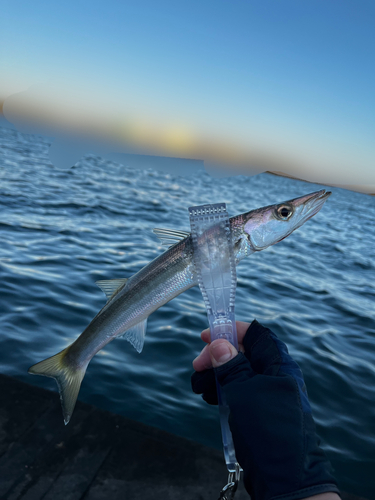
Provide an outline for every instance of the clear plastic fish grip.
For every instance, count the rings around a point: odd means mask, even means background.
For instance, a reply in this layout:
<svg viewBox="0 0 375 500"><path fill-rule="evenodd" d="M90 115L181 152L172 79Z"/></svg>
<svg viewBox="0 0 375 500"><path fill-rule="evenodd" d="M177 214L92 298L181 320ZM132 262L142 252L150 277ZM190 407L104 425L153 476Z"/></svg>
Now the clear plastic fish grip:
<svg viewBox="0 0 375 500"><path fill-rule="evenodd" d="M228 213L224 202L219 204L190 207L189 212L194 255L193 258L199 286L206 306L210 327L211 341L221 338L226 339L238 349L237 335L234 311L236 284L236 272ZM229 472L235 472L238 468L232 437L228 423L229 411L221 386L217 383L218 400L225 460Z"/></svg>
<svg viewBox="0 0 375 500"><path fill-rule="evenodd" d="M236 282L236 274L235 261L232 248L230 225L225 203L219 203L212 205L204 205L189 208L194 254L194 263L198 277L198 281L205 303L210 324L211 336L211 341L223 337L238 348L234 313Z"/></svg>

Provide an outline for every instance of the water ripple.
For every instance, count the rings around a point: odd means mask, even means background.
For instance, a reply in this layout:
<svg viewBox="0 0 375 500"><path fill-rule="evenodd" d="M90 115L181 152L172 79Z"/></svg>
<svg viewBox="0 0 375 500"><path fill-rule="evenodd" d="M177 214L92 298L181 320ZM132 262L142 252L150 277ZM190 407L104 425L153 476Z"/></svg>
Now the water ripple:
<svg viewBox="0 0 375 500"><path fill-rule="evenodd" d="M321 186L265 174L249 178L242 176L215 180L203 172L193 177L182 178L152 170L135 170L89 154L71 169L59 171L48 160L48 140L2 128L0 132L0 277L0 305L1 317L0 360L1 371L31 383L56 390L55 382L47 379L27 376L27 367L59 351L76 338L105 303L105 297L95 284L95 280L130 276L163 251L152 231L152 227L189 228L187 206L225 200L232 215L318 190ZM333 194L321 213L281 243L239 264L236 309L238 319L250 321L254 317L274 330L286 343L303 370L319 434L343 488L369 498L375 497L370 471L374 469L375 443L375 313L375 197L332 188ZM172 301L150 317L144 350L140 356L126 341L120 339L111 343L92 360L83 383L80 399L215 447L220 447L220 432L216 409L207 405L190 391L191 362L203 346L199 335L208 323L199 289L192 289Z"/></svg>

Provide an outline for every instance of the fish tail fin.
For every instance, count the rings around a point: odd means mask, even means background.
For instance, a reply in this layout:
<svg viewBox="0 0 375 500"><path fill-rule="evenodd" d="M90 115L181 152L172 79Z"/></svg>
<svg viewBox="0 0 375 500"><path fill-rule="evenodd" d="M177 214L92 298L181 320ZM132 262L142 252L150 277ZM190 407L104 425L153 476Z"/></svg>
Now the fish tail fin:
<svg viewBox="0 0 375 500"><path fill-rule="evenodd" d="M87 365L80 367L75 366L66 356L70 348L70 346L59 353L36 364L30 367L28 371L31 374L42 375L54 378L58 385L62 407L63 414L65 425L70 421L76 402L82 381L86 371Z"/></svg>

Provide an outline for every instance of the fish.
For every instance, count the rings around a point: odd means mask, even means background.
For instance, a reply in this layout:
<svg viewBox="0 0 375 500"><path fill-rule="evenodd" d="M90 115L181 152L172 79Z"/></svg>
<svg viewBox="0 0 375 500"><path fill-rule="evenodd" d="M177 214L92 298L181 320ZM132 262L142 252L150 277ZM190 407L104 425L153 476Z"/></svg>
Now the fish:
<svg viewBox="0 0 375 500"><path fill-rule="evenodd" d="M190 233L185 231L165 229L154 229L154 232L169 248L130 278L96 281L97 284L107 296L108 301L78 338L69 346L57 354L31 366L28 373L55 378L58 386L65 425L70 421L87 367L93 356L115 338L122 336L132 344L138 352L142 351L145 337L147 321L150 314L180 294L198 284L193 258L193 245ZM244 258L252 254L263 250L281 241L319 212L331 193L323 189L288 201L256 209L230 218L230 228L236 265ZM212 237L216 237L213 230Z"/></svg>

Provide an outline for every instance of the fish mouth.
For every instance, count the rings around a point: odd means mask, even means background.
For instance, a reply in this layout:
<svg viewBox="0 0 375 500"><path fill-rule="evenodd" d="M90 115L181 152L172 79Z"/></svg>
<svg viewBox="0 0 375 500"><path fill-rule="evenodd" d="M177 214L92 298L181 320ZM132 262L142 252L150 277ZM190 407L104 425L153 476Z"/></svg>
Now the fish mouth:
<svg viewBox="0 0 375 500"><path fill-rule="evenodd" d="M324 189L314 193L313 194L312 192L310 201L314 200L318 200L324 203L332 193L331 191L327 191Z"/></svg>
<svg viewBox="0 0 375 500"><path fill-rule="evenodd" d="M291 203L298 207L303 206L303 211L302 209L303 217L303 222L308 220L318 213L326 201L331 195L333 193L324 189L319 191L311 193L302 197L292 200Z"/></svg>
<svg viewBox="0 0 375 500"><path fill-rule="evenodd" d="M308 202L312 202L315 200L323 200L323 202L333 193L331 192L324 189L318 191L311 193L310 193L301 197L298 197L292 200L289 202L297 206L308 203Z"/></svg>

